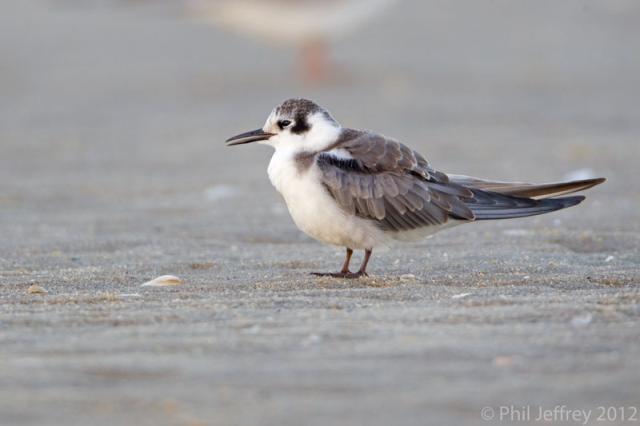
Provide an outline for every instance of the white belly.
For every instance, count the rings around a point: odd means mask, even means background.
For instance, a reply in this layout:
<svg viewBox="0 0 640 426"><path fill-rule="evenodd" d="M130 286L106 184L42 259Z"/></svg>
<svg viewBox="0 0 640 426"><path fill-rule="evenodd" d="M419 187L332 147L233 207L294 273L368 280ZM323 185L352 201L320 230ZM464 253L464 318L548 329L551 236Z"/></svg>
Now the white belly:
<svg viewBox="0 0 640 426"><path fill-rule="evenodd" d="M296 225L304 232L314 238L325 243L357 249L370 249L385 243L387 239L383 232L370 221L348 214L340 208L321 183L319 171L315 165L306 170L301 172L297 169L294 159L286 154L276 151L271 160L268 170L269 177L272 183L284 198L290 213Z"/></svg>

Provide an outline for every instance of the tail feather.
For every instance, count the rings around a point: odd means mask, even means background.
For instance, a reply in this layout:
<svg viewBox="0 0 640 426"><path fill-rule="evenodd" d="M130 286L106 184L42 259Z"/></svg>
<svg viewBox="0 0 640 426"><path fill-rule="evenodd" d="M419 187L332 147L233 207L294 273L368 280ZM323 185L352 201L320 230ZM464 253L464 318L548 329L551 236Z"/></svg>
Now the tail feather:
<svg viewBox="0 0 640 426"><path fill-rule="evenodd" d="M543 214L573 206L578 204L584 200L585 196L575 196L556 198L542 199L540 200L529 198L516 197L489 191L473 189L474 197L465 203L474 214L476 220L487 220L517 218Z"/></svg>
<svg viewBox="0 0 640 426"><path fill-rule="evenodd" d="M540 199L544 199L561 196L585 190L604 182L606 178L597 178L565 182L560 182L541 184L517 183L489 181L467 176L457 175L449 175L452 182L471 188L518 197Z"/></svg>

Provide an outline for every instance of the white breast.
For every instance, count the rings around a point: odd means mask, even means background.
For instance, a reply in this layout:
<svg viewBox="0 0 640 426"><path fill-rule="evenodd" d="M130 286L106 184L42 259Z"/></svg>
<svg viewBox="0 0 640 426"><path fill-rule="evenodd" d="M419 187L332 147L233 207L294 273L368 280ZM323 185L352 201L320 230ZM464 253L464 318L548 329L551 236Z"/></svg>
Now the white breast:
<svg viewBox="0 0 640 426"><path fill-rule="evenodd" d="M373 223L349 214L341 209L322 184L317 166L314 164L306 170L298 170L293 153L282 149L277 149L270 162L268 169L268 174L273 186L283 195L289 211L295 223L303 232L320 241L330 244L358 249L372 248L385 243L388 238Z"/></svg>

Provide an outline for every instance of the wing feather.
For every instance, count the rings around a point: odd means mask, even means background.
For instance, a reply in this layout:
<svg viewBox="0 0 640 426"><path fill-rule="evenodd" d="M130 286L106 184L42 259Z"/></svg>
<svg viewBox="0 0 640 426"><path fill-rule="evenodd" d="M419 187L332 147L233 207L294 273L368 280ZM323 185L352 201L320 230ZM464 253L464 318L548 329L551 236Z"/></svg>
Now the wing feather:
<svg viewBox="0 0 640 426"><path fill-rule="evenodd" d="M605 178L596 178L564 182L559 182L540 184L536 184L516 182L505 182L484 180L479 178L461 175L449 175L452 181L471 188L479 189L513 196L540 199L562 196L580 191L585 190L604 182Z"/></svg>
<svg viewBox="0 0 640 426"><path fill-rule="evenodd" d="M584 197L549 198L588 188L602 182L604 179L597 179L556 184L533 185L517 183L492 182L464 176L449 176L431 167L424 157L397 141L367 132L348 129L344 129L338 141L326 150L317 154L316 161L324 185L337 202L345 211L373 221L385 230L404 231L445 224L449 219L468 220L497 219L528 216L545 213L574 205L580 202ZM332 149L340 149L341 156L332 153Z"/></svg>
<svg viewBox="0 0 640 426"><path fill-rule="evenodd" d="M449 183L447 176L432 169L422 156L399 142L374 134L352 130L345 130L342 139L327 151L319 153L317 160L323 182L339 205L349 212L374 221L383 229L399 231L409 230L446 223L451 216L460 219L473 220L474 216L463 200L473 195L469 190L461 186ZM339 158L331 153L331 149L338 149L349 152L350 159Z"/></svg>

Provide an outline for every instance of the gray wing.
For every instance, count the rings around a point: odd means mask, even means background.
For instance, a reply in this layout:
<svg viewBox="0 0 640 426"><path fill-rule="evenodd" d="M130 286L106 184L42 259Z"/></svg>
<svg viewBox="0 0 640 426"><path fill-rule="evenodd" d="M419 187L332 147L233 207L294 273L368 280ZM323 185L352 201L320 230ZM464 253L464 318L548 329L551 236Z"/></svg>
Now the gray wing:
<svg viewBox="0 0 640 426"><path fill-rule="evenodd" d="M317 161L323 182L329 192L343 209L352 214L376 221L383 230L405 231L445 223L451 218L466 220L476 219L474 213L465 203L475 196L471 190L463 186L450 182L447 175L433 169L421 155L398 142L373 133L351 130L345 130L339 140L329 150L318 154ZM330 153L334 149L345 149L351 156L350 160Z"/></svg>
<svg viewBox="0 0 640 426"><path fill-rule="evenodd" d="M556 196L593 186L604 181L599 179L561 184L530 186L514 185L514 188L505 188L503 184L478 185L479 180L451 179L445 174L432 168L421 155L396 141L371 133L345 129L338 141L324 152L318 153L317 162L324 185L340 206L350 213L375 221L383 230L406 231L445 223L452 218L460 220L487 220L523 217L547 213L575 205L584 200L583 196L535 199L541 196ZM334 149L342 149L348 152L352 158L346 158L330 153Z"/></svg>

